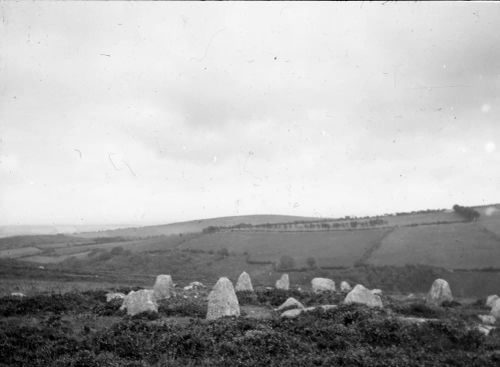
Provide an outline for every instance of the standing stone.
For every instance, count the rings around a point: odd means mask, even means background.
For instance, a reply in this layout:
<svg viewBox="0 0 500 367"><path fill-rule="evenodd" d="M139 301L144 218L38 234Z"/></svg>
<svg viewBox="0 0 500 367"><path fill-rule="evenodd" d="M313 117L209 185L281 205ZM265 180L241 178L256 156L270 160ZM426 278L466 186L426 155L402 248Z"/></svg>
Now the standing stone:
<svg viewBox="0 0 500 367"><path fill-rule="evenodd" d="M426 297L426 303L434 305L439 306L445 301L452 301L453 298L450 287L447 281L442 279L436 279L433 283L431 288L429 292Z"/></svg>
<svg viewBox="0 0 500 367"><path fill-rule="evenodd" d="M353 303L364 304L370 307L382 307L383 305L381 299L378 295L372 293L371 291L360 284L358 284L349 292L344 300L344 304L349 304Z"/></svg>
<svg viewBox="0 0 500 367"><path fill-rule="evenodd" d="M157 300L160 300L169 298L172 296L174 289L174 285L172 279L170 275L158 275L155 282L153 290L154 290L154 295Z"/></svg>
<svg viewBox="0 0 500 367"><path fill-rule="evenodd" d="M289 281L289 277L288 274L283 274L279 280L277 280L275 285L276 289L289 290L290 285Z"/></svg>
<svg viewBox="0 0 500 367"><path fill-rule="evenodd" d="M352 290L352 288L348 282L346 281L342 281L340 287L342 292L348 292Z"/></svg>
<svg viewBox="0 0 500 367"><path fill-rule="evenodd" d="M244 271L240 275L237 282L236 287L236 291L249 291L253 292L253 288L251 280L249 274Z"/></svg>
<svg viewBox="0 0 500 367"><path fill-rule="evenodd" d="M141 290L137 291L132 291L124 298L124 302L120 308L122 310L127 309L127 314L132 316L146 311L150 311L157 312L158 310L158 305L157 305L153 290Z"/></svg>
<svg viewBox="0 0 500 367"><path fill-rule="evenodd" d="M491 316L492 314L496 319L500 319L500 298L493 302L492 308L490 312Z"/></svg>
<svg viewBox="0 0 500 367"><path fill-rule="evenodd" d="M500 299L497 295L491 295L487 297L486 304L487 307L492 307L496 300L499 299Z"/></svg>
<svg viewBox="0 0 500 367"><path fill-rule="evenodd" d="M336 288L335 286L335 282L333 280L325 278L313 278L311 282L313 292L315 293L328 292L335 292Z"/></svg>
<svg viewBox="0 0 500 367"><path fill-rule="evenodd" d="M225 277L221 277L217 282L208 296L208 304L207 319L212 320L227 316L240 316L240 310L238 300L234 290L233 285L229 279Z"/></svg>

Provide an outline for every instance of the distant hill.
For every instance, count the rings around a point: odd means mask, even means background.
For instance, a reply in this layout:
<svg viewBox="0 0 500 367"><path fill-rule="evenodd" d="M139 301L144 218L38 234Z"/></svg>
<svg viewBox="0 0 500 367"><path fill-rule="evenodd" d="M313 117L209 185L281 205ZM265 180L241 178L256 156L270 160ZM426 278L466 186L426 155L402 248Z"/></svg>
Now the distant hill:
<svg viewBox="0 0 500 367"><path fill-rule="evenodd" d="M479 220L469 221L453 210L426 210L363 218L347 217L338 219L273 215L256 215L213 218L162 225L79 233L72 236L25 236L0 239L0 250L10 250L0 253L0 258L18 258L39 263L57 263L71 257L81 258L97 251L109 251L118 247L134 253L157 251L177 250L191 252L216 253L223 250L235 255L245 256L248 262L254 264L278 263L283 255L294 258L296 268L303 269L313 257L316 265L325 268L347 268L361 265L384 266L426 265L457 270L500 269L500 205L472 207L480 213ZM213 226L213 231L202 231Z"/></svg>
<svg viewBox="0 0 500 367"><path fill-rule="evenodd" d="M121 224L116 224L114 225L0 225L0 238L6 237L17 236L44 235L71 234L70 233L94 231L105 230L109 230L119 228L128 227L131 225Z"/></svg>
<svg viewBox="0 0 500 367"><path fill-rule="evenodd" d="M416 289L423 292L435 276L450 280L457 294L483 296L497 291L500 272L500 204L472 207L480 213L479 219L469 220L453 210L427 210L362 218L348 217L336 219L272 215L239 216L207 219L162 225L81 233L73 235L20 236L0 239L0 260L18 259L26 263L42 264L52 270L81 271L122 280L126 277L139 279L152 278L166 269L177 279L191 280L194 273L203 280L213 282L221 275L237 276L244 269L263 284L271 284L279 274L280 270L289 272L294 280L306 285L312 276L332 276L337 281L345 277L351 281L389 289L409 291ZM294 263L290 268L282 269L279 265L283 256L291 257ZM215 227L212 231L202 231L210 226ZM250 226L239 226L242 222Z"/></svg>
<svg viewBox="0 0 500 367"><path fill-rule="evenodd" d="M245 216L233 216L213 218L173 223L169 224L149 226L124 228L110 230L87 232L77 233L78 236L87 238L102 237L123 237L134 238L158 236L166 235L181 234L200 232L205 228L212 226L230 226L237 225L242 223L255 225L267 223L278 223L300 221L314 221L322 218L281 215L247 215Z"/></svg>

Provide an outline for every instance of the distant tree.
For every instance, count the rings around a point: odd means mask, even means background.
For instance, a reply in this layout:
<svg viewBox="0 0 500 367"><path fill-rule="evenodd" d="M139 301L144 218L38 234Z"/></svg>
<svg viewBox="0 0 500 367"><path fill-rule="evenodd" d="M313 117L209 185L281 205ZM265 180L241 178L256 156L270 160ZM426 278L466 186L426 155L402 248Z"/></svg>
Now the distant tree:
<svg viewBox="0 0 500 367"><path fill-rule="evenodd" d="M124 252L124 248L120 246L115 246L117 247L113 247L110 251L110 254L114 256L117 255L122 255Z"/></svg>
<svg viewBox="0 0 500 367"><path fill-rule="evenodd" d="M295 268L295 260L293 257L286 255L282 255L284 256L281 256L278 267L281 270L287 270Z"/></svg>
<svg viewBox="0 0 500 367"><path fill-rule="evenodd" d="M222 248L218 250L217 253L218 254L221 256L225 257L229 256L229 252L227 248Z"/></svg>
<svg viewBox="0 0 500 367"><path fill-rule="evenodd" d="M219 229L219 227L213 226L209 226L205 228L201 231L204 233L213 233L218 231Z"/></svg>
<svg viewBox="0 0 500 367"><path fill-rule="evenodd" d="M306 262L309 267L309 268L314 269L312 268L316 268L316 259L314 257L311 257L307 258Z"/></svg>
<svg viewBox="0 0 500 367"><path fill-rule="evenodd" d="M475 221L480 217L480 213L475 210L475 209L468 207L464 207L457 204L453 206L453 210L460 215L466 219L470 221Z"/></svg>
<svg viewBox="0 0 500 367"><path fill-rule="evenodd" d="M97 260L100 261L106 261L110 259L111 259L112 256L111 253L110 253L106 251L101 251L97 256Z"/></svg>

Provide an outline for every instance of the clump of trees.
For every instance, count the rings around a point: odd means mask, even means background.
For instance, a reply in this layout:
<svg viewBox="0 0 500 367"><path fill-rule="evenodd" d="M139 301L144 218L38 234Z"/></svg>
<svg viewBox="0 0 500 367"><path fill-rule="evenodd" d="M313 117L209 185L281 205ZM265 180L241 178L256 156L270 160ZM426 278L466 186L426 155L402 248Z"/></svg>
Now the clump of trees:
<svg viewBox="0 0 500 367"><path fill-rule="evenodd" d="M278 265L278 270L282 271L287 270L294 269L296 265L295 260L294 258L288 255L282 255L280 259Z"/></svg>
<svg viewBox="0 0 500 367"><path fill-rule="evenodd" d="M314 257L310 257L306 259L306 262L309 267L309 268L313 269L316 268L317 264L316 263L316 259Z"/></svg>
<svg viewBox="0 0 500 367"><path fill-rule="evenodd" d="M470 207L466 207L462 206L456 204L456 205L453 206L453 210L458 214L465 218L466 220L471 221L476 221L480 217L480 213L474 209Z"/></svg>

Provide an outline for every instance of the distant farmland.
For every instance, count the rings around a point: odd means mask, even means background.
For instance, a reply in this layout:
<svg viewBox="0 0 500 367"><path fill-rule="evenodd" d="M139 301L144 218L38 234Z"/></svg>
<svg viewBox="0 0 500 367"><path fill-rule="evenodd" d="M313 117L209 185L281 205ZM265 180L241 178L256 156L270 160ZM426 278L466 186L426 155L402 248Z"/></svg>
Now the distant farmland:
<svg viewBox="0 0 500 367"><path fill-rule="evenodd" d="M397 228L383 240L379 249L373 253L368 263L372 265L389 265L422 264L452 269L476 269L492 267L500 267L499 261L500 257L500 242L494 235L475 223L455 223L447 224Z"/></svg>
<svg viewBox="0 0 500 367"><path fill-rule="evenodd" d="M208 251L216 251L226 247L231 252L241 254L247 252L251 261L278 261L282 255L288 255L294 257L298 266L303 266L307 257L314 257L318 266L337 267L350 267L369 249L380 242L388 231L387 229L372 229L370 230L344 231L301 232L225 232L206 235L187 241L181 245L179 249L194 249Z"/></svg>

